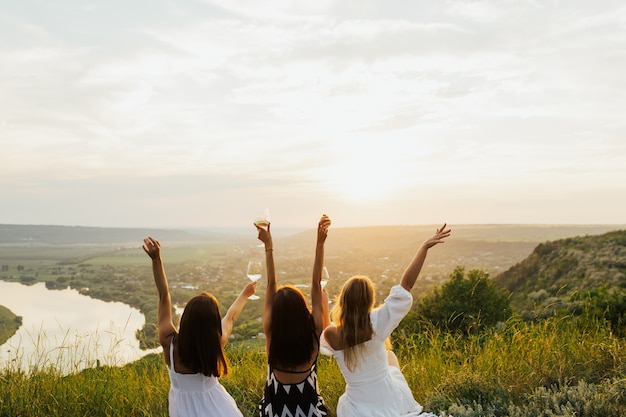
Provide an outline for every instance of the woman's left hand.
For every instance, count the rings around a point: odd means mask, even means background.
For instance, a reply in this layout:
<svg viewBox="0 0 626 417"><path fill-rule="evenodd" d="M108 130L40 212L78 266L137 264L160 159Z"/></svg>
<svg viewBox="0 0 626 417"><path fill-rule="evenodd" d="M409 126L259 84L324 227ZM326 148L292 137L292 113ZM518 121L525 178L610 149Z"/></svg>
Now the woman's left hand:
<svg viewBox="0 0 626 417"><path fill-rule="evenodd" d="M328 229L331 225L331 221L329 217L325 214L321 217L321 218L318 224L317 237L318 244L319 243L324 243L326 238L328 234Z"/></svg>

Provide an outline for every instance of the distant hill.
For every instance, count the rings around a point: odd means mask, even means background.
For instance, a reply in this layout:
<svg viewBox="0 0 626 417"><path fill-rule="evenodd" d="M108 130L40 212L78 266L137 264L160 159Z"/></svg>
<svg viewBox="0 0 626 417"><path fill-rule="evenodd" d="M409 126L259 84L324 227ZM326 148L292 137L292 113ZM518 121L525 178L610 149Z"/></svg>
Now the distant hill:
<svg viewBox="0 0 626 417"><path fill-rule="evenodd" d="M155 236L165 241L194 241L211 239L211 233L192 233L180 230L136 228L109 228L73 226L39 225L16 225L0 224L0 244L110 244L131 242L136 243L148 235Z"/></svg>
<svg viewBox="0 0 626 417"><path fill-rule="evenodd" d="M560 238L590 235L596 235L624 228L624 225L543 225L521 224L452 224L452 240L501 242L525 242L538 243ZM432 225L407 225L348 227L337 229L331 227L330 233L337 231L340 235L354 243L366 241L373 237L388 240L410 241L423 236L430 236L440 224ZM315 233L315 228L310 229L294 235L294 240L305 239L309 241Z"/></svg>
<svg viewBox="0 0 626 417"><path fill-rule="evenodd" d="M0 244L16 244L20 245L27 244L44 244L48 245L63 244L115 244L132 242L136 244L140 240L147 236L153 236L163 241L172 242L225 241L239 240L243 237L247 239L257 234L252 225L248 227L218 227L179 229L147 228L117 228L50 225L26 225L0 224ZM302 228L278 228L273 231L274 236L283 236L300 232Z"/></svg>
<svg viewBox="0 0 626 417"><path fill-rule="evenodd" d="M151 235L168 242L192 242L208 240L235 240L256 235L252 226L244 228L228 228L222 227L187 229L117 228L78 226L0 224L0 244L99 244L136 242L146 236ZM621 228L615 225L453 225L455 240L493 242L520 242L537 243L552 239L583 235L594 235ZM349 244L358 246L370 243L373 238L389 244L402 246L408 242L414 242L432 233L438 225L399 225L397 226L381 226L333 228L338 240L337 245ZM291 236L290 241L297 245L303 244L308 248L315 235L315 228L302 229L274 227L273 232L274 237Z"/></svg>
<svg viewBox="0 0 626 417"><path fill-rule="evenodd" d="M557 308L567 308L572 302L571 297L574 293L587 291L604 286L626 288L626 230L620 230L594 236L571 237L539 244L528 257L496 277L495 282L512 292L512 305L519 311L528 316L548 315Z"/></svg>

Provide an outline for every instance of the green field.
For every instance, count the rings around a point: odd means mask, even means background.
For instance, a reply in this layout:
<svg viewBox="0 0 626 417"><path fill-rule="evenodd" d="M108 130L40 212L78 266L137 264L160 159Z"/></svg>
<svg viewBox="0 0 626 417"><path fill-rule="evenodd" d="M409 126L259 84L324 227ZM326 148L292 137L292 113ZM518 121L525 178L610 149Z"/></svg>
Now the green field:
<svg viewBox="0 0 626 417"><path fill-rule="evenodd" d="M584 315L551 317L538 322L525 322L515 316L503 325L480 334L464 335L448 333L405 319L393 336L394 347L415 397L428 411L442 411L460 417L626 416L626 341L615 334L608 323ZM98 368L63 377L56 369L42 369L28 375L18 368L0 370L0 416L57 416L80 415L109 416L167 416L168 377L161 356L151 354L139 361L120 368ZM140 309L148 320L142 341L153 347L156 298L149 260L138 244L127 246L97 245L0 245L0 279L26 283L42 281L51 289L71 287L98 299L122 301ZM453 237L430 253L414 293L417 298L445 282L455 267L484 270L494 276L525 259L539 243L558 238L598 234L615 228L590 227L496 226L459 226L453 230ZM422 240L430 235L435 227L395 227L333 229L327 243L326 264L330 271L329 293L335 295L346 278L356 273L368 275L377 282L379 298L396 282ZM248 239L170 245L164 241L162 253L170 281L174 303L181 303L198 291L181 288L190 284L215 293L225 309L246 282L245 266L249 258L262 256L253 235ZM234 332L237 336L227 349L233 372L221 381L236 400L245 416L254 416L264 385L267 359L261 342L252 338L261 330L262 302L248 302ZM307 283L310 277L315 237L314 231L274 239L278 281L285 283ZM336 402L346 386L334 360L320 357L319 370L320 389L334 417ZM260 284L258 292L262 295L265 287Z"/></svg>
<svg viewBox="0 0 626 417"><path fill-rule="evenodd" d="M134 244L4 244L0 246L0 280L26 283L45 282L49 289L75 288L85 295L106 301L120 301L139 309L146 317L147 324L140 338L146 347L155 347L156 297L149 258L143 253L140 240ZM414 293L418 297L444 282L456 266L482 269L495 276L527 257L536 245L552 238L602 233L613 226L528 226L462 225L454 228L452 237L443 245L430 253ZM363 274L371 277L378 285L381 297L396 283L421 242L433 233L435 226L388 226L378 227L332 229L326 245L326 264L331 274L328 290L331 297L337 294L343 282L352 275ZM220 241L162 242L162 252L175 304L184 305L185 301L200 290L206 290L215 294L226 309L246 283L245 268L249 258L262 258L263 252L257 245L256 234L251 232L250 237ZM306 285L310 280L315 238L314 230L288 236L274 237L278 282ZM261 303L248 303L234 332L238 339L246 340L260 332ZM257 293L263 294L265 284L261 281ZM199 290L185 289L188 285Z"/></svg>

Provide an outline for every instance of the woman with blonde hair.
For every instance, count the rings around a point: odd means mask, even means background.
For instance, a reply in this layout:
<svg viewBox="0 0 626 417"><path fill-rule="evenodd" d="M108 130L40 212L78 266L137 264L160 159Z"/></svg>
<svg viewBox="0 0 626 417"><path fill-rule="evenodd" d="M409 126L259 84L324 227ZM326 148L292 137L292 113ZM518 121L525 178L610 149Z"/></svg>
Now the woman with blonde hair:
<svg viewBox="0 0 626 417"><path fill-rule="evenodd" d="M323 333L320 344L335 357L346 382L346 389L337 402L337 417L368 417L435 416L429 413L422 413L422 407L414 398L393 352L387 348L386 341L392 332L410 309L413 301L411 291L420 272L429 249L442 242L452 233L444 224L434 235L423 243L404 272L399 284L391 288L389 295L380 307L374 309L375 299L373 284L369 278L364 276L355 276L345 282L333 312L334 324L327 327Z"/></svg>

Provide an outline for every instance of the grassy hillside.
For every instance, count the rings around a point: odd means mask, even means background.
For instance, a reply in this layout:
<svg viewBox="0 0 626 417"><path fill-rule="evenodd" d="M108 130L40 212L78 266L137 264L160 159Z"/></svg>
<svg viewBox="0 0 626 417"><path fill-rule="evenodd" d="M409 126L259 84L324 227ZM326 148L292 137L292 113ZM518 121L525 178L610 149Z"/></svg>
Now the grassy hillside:
<svg viewBox="0 0 626 417"><path fill-rule="evenodd" d="M459 417L541 417L545 416L608 417L624 417L626 410L626 341L615 336L603 324L577 322L552 318L539 324L512 320L498 330L491 333L464 338L430 329L419 334L407 335L399 331L395 333L394 345L407 380L417 400L428 410L447 413ZM166 416L169 379L161 355L154 354L121 368L97 368L64 377L53 370L38 370L29 375L19 370L7 369L0 371L0 416ZM231 374L221 380L246 417L257 416L256 407L262 395L266 372L266 355L260 345L234 344L226 347L231 366ZM344 389L344 381L334 360L320 356L318 374L321 391L333 417L338 399Z"/></svg>
<svg viewBox="0 0 626 417"><path fill-rule="evenodd" d="M512 293L512 303L518 312L529 318L550 316L559 310L575 312L581 308L581 302L590 296L596 296L602 293L606 295L618 296L622 289L626 289L626 229L595 236L582 236L546 242L537 246L529 256L495 278L497 282Z"/></svg>

